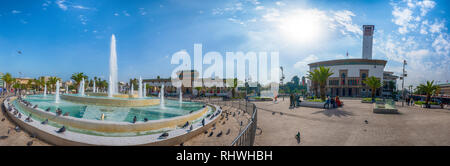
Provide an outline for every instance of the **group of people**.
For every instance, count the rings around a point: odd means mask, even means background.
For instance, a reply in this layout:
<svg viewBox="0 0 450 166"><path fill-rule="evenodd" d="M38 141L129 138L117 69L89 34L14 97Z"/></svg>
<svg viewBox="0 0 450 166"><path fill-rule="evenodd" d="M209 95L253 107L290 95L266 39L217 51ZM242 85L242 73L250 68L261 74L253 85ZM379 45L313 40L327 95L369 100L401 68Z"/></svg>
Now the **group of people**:
<svg viewBox="0 0 450 166"><path fill-rule="evenodd" d="M408 96L406 99L406 102L408 106L414 106L414 99L413 98Z"/></svg>
<svg viewBox="0 0 450 166"><path fill-rule="evenodd" d="M300 95L296 94L292 94L294 93L290 94L290 108L299 107L301 102L302 102L300 99Z"/></svg>
<svg viewBox="0 0 450 166"><path fill-rule="evenodd" d="M334 98L333 98L329 96L327 96L327 100L325 101L324 108L325 108L329 109L331 105L332 108L342 107L343 106L343 102L341 100L340 102L339 96L337 96Z"/></svg>

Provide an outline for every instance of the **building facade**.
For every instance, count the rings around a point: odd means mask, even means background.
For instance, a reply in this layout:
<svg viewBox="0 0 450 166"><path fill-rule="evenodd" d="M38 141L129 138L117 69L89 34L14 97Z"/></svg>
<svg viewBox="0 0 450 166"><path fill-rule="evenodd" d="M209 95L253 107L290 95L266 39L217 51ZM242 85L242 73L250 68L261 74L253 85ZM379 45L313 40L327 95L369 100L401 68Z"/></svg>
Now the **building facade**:
<svg viewBox="0 0 450 166"><path fill-rule="evenodd" d="M370 77L374 76L382 82L380 83L385 83L385 81L394 81L396 85L397 76L394 76L392 72L386 72L384 71L387 61L385 60L380 60L372 59L372 50L374 30L375 25L363 25L363 32L362 55L362 59L343 59L324 61L308 64L310 68L310 72L322 66L329 68L333 74L328 78L326 85L326 94L332 96L366 97L371 96L372 91L363 81ZM320 89L317 83L308 80L308 92L311 94L316 94L320 93ZM384 91L383 88L378 88L375 93L376 96L388 95L393 93L393 88Z"/></svg>
<svg viewBox="0 0 450 166"><path fill-rule="evenodd" d="M357 59L342 59L340 60L334 60L318 62L309 64L310 68L310 71L317 69L321 66L329 68L333 74L328 78L326 86L326 94L332 96L341 96L360 97L371 96L371 89L366 85L362 82L369 77L373 76L379 79L383 83L384 69L387 61L383 60ZM317 83L311 82L310 79L308 84L310 92L314 94L320 92L320 90L317 85ZM377 96L381 95L381 93L378 89L376 93Z"/></svg>
<svg viewBox="0 0 450 166"><path fill-rule="evenodd" d="M0 88L5 87L3 79L4 74L0 72Z"/></svg>

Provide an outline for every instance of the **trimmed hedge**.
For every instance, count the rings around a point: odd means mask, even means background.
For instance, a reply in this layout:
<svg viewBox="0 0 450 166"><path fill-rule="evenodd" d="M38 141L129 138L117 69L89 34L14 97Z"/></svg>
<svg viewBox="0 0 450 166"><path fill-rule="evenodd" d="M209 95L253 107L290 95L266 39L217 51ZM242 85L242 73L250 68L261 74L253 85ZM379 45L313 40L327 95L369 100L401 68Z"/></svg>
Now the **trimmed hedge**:
<svg viewBox="0 0 450 166"><path fill-rule="evenodd" d="M424 101L416 101L415 104L418 105L423 105L427 103ZM440 105L436 102L433 102L429 101L429 104L434 105Z"/></svg>

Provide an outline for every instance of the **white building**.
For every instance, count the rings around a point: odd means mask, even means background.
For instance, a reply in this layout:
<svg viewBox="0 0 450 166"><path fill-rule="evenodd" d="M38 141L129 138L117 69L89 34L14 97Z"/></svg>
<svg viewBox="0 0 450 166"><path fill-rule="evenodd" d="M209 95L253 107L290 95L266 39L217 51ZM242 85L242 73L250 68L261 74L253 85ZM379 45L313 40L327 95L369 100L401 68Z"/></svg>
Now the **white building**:
<svg viewBox="0 0 450 166"><path fill-rule="evenodd" d="M341 96L362 97L371 96L371 89L362 82L367 79L367 78L373 76L379 79L383 84L385 76L385 72L384 69L387 62L386 60L378 60L372 59L372 46L374 27L373 25L363 25L363 44L362 59L344 59L324 61L308 64L311 72L321 66L329 68L332 74L327 81L326 88L326 94L332 96ZM308 92L312 94L320 93L320 89L317 83L312 82L308 79ZM375 92L376 96L380 96L384 94L382 90L379 89ZM388 77L391 81L396 79L397 77L392 76L392 73L390 73L392 77Z"/></svg>

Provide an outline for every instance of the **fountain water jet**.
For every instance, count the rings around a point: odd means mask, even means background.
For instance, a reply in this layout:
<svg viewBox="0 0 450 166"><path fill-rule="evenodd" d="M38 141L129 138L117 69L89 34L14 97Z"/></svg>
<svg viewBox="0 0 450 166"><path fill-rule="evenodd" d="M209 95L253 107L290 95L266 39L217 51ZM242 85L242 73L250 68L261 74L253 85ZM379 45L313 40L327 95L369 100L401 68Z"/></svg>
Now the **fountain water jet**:
<svg viewBox="0 0 450 166"><path fill-rule="evenodd" d="M85 81L83 77L82 80L80 84L79 91L79 95L84 96L85 96L84 90L85 86Z"/></svg>
<svg viewBox="0 0 450 166"><path fill-rule="evenodd" d="M131 84L130 94L133 95L134 95L134 86L135 85Z"/></svg>
<svg viewBox="0 0 450 166"><path fill-rule="evenodd" d="M46 96L47 92L47 87L45 83L44 90L44 96Z"/></svg>
<svg viewBox="0 0 450 166"><path fill-rule="evenodd" d="M160 104L161 108L165 108L164 95L164 90L165 92L164 88L164 84L162 84L160 94Z"/></svg>
<svg viewBox="0 0 450 166"><path fill-rule="evenodd" d="M110 75L109 86L111 86L108 90L108 96L113 96L113 94L118 94L118 76L117 72L118 68L117 65L117 61L116 44L115 35L113 34L111 38L110 53Z"/></svg>
<svg viewBox="0 0 450 166"><path fill-rule="evenodd" d="M142 86L142 77L140 77L139 80L138 95L139 98L142 98L143 97Z"/></svg>
<svg viewBox="0 0 450 166"><path fill-rule="evenodd" d="M55 99L55 103L59 103L60 99L60 94L59 96L60 90L59 91L60 87L59 79L56 83Z"/></svg>
<svg viewBox="0 0 450 166"><path fill-rule="evenodd" d="M93 92L96 93L96 84L94 79L93 84Z"/></svg>
<svg viewBox="0 0 450 166"><path fill-rule="evenodd" d="M144 84L143 92L143 96L146 97L147 95L147 91L146 93L147 89L146 86L147 88L147 84Z"/></svg>
<svg viewBox="0 0 450 166"><path fill-rule="evenodd" d="M181 107L183 101L182 98L182 89L180 86L179 91L179 101Z"/></svg>
<svg viewBox="0 0 450 166"><path fill-rule="evenodd" d="M113 91L113 87L112 84L109 84L108 87L108 97L113 97L113 93L110 93ZM109 77L109 83L113 82L112 81L111 74Z"/></svg>

